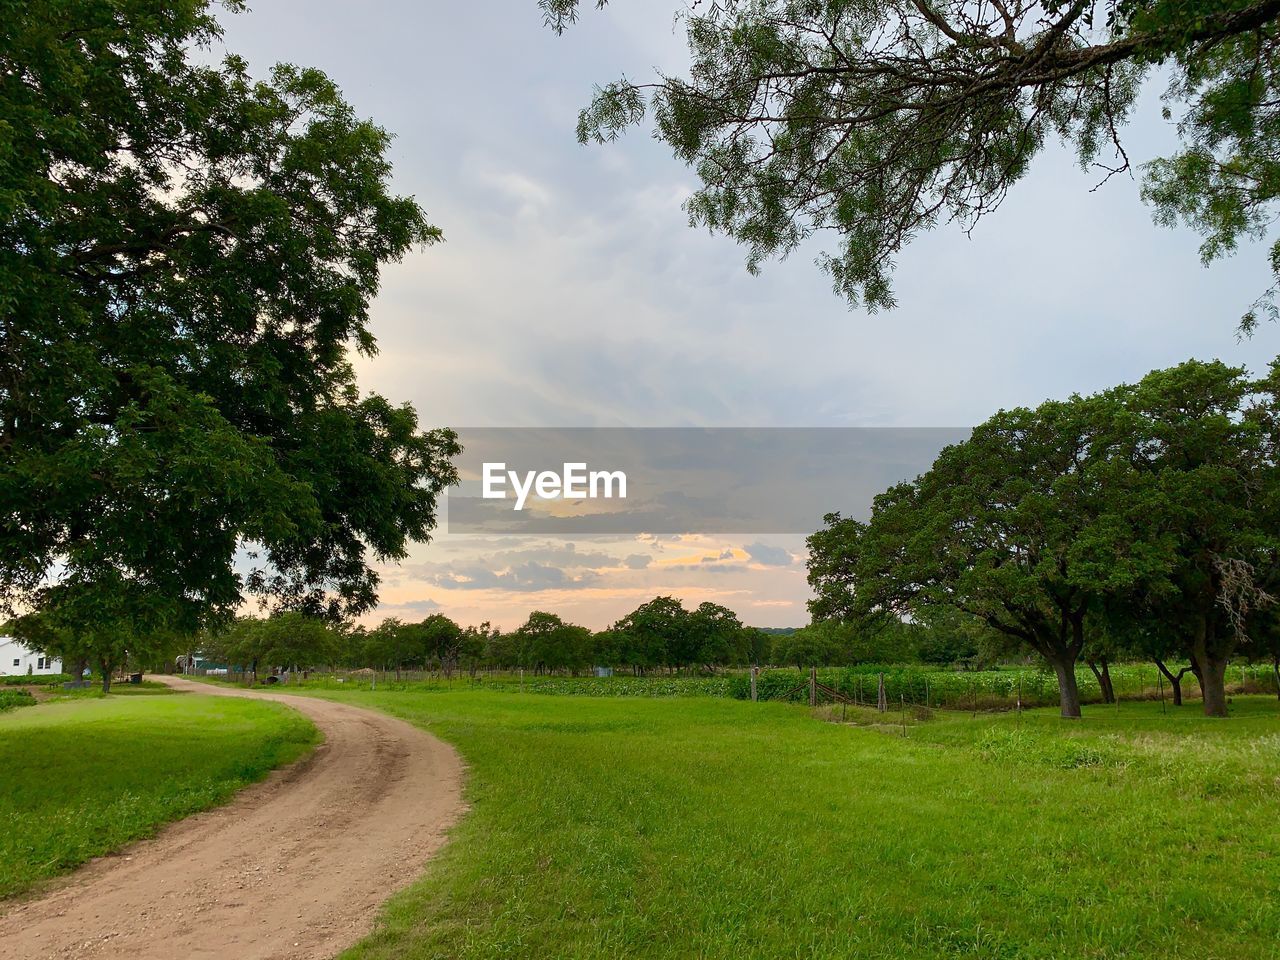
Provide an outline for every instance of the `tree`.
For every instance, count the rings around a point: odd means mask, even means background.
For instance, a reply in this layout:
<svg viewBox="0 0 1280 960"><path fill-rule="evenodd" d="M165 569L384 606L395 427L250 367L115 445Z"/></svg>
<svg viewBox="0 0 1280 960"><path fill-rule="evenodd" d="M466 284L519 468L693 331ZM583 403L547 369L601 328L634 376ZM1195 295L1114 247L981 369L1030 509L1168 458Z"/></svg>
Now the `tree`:
<svg viewBox="0 0 1280 960"><path fill-rule="evenodd" d="M1064 716L1079 715L1074 663L1086 650L1106 696L1111 692L1106 662L1119 644L1133 644L1157 660L1180 696L1180 679L1163 665L1176 643L1191 660L1209 715L1226 715L1225 672L1232 655L1248 648L1250 623L1271 611L1275 557L1280 554L1276 451L1280 448L1280 362L1259 382L1220 362L1188 362L1096 396L998 414L975 430L969 441L944 450L927 474L877 497L868 524L833 515L809 541L814 613L854 617L890 614L912 617L924 606L952 606L1041 654L1058 674Z"/></svg>
<svg viewBox="0 0 1280 960"><path fill-rule="evenodd" d="M727 607L708 601L702 603L688 615L686 629L692 654L692 662L708 668L733 662L739 657L739 648L743 627L736 614Z"/></svg>
<svg viewBox="0 0 1280 960"><path fill-rule="evenodd" d="M758 666L771 662L774 650L775 640L774 636L764 629L753 627L743 627L742 637L739 642L743 657L746 663L753 666ZM779 642L785 638L779 638Z"/></svg>
<svg viewBox="0 0 1280 960"><path fill-rule="evenodd" d="M398 681L402 667L411 657L407 634L410 628L398 618L386 618L376 627L364 636L363 665L394 669Z"/></svg>
<svg viewBox="0 0 1280 960"><path fill-rule="evenodd" d="M1280 700L1280 606L1274 602L1256 611L1250 625L1249 642L1247 651L1252 659L1259 659L1270 663L1277 696Z"/></svg>
<svg viewBox="0 0 1280 960"><path fill-rule="evenodd" d="M1253 659L1270 660L1278 699L1280 696L1280 542L1273 540L1254 556L1256 584L1267 600L1255 605L1247 622L1247 654ZM1263 435L1269 469L1264 471L1255 507L1267 528L1273 531L1280 530L1280 358L1271 367L1270 375L1262 382L1263 400L1255 414L1263 418L1270 428Z"/></svg>
<svg viewBox="0 0 1280 960"><path fill-rule="evenodd" d="M640 674L656 666L681 666L692 662L693 654L688 627L689 613L676 597L660 596L643 604L617 622L613 629L622 637L622 660Z"/></svg>
<svg viewBox="0 0 1280 960"><path fill-rule="evenodd" d="M468 626L464 631L458 648L460 662L468 671L470 676L474 678L479 667L488 655L492 640L497 636L498 630L492 627L490 621L484 621L478 626Z"/></svg>
<svg viewBox="0 0 1280 960"><path fill-rule="evenodd" d="M93 581L77 576L44 588L42 607L15 619L15 632L35 649L60 657L76 679L80 679L85 665L90 664L98 671L103 692L109 694L113 675L129 661L140 667L168 660L180 649L183 635L171 626L166 615L171 606L169 599L124 580Z"/></svg>
<svg viewBox="0 0 1280 960"><path fill-rule="evenodd" d="M1204 712L1211 716L1226 716L1225 672L1229 662L1248 637L1247 625L1253 611L1271 602L1262 581L1265 565L1280 543L1280 531L1267 504L1275 485L1277 418L1280 378L1274 365L1270 379L1252 381L1243 369L1221 363L1191 361L1166 370L1154 371L1137 384L1109 392L1121 411L1116 419L1116 477L1128 473L1144 488L1143 516L1126 551L1130 556L1145 556L1154 575L1142 582L1142 605L1182 637L1202 691Z"/></svg>
<svg viewBox="0 0 1280 960"><path fill-rule="evenodd" d="M367 315L382 265L440 237L413 199L389 191L388 133L355 115L333 83L318 71L282 65L258 83L235 55L212 67L190 55L221 35L205 1L71 2L5 5L0 42L0 126L5 144L0 176L0 604L13 610L59 606L103 617L114 596L137 599L137 609L119 612L134 635L184 629L234 613L248 592L283 606L341 618L373 606L379 581L370 561L395 560L435 528L437 496L455 477L456 438L449 430L421 430L415 412L357 388L348 349L375 351ZM86 620L73 629L96 630L98 621Z"/></svg>
<svg viewBox="0 0 1280 960"><path fill-rule="evenodd" d="M915 652L920 662L942 665L963 664L967 666L994 661L1001 655L1008 652L1009 638L990 628L979 619L947 605L914 609L913 616L920 629L916 635Z"/></svg>
<svg viewBox="0 0 1280 960"><path fill-rule="evenodd" d="M622 648L626 639L613 628L608 628L594 634L591 641L592 661L595 665L612 667L623 662Z"/></svg>
<svg viewBox="0 0 1280 960"><path fill-rule="evenodd" d="M794 665L798 668L817 666L843 665L848 663L853 631L852 626L833 620L825 620L813 623L779 639L775 646L775 657L780 662Z"/></svg>
<svg viewBox="0 0 1280 960"><path fill-rule="evenodd" d="M445 615L437 613L431 615L412 628L412 634L424 666L436 663L446 678L450 678L457 667L463 638L463 630L457 623Z"/></svg>
<svg viewBox="0 0 1280 960"><path fill-rule="evenodd" d="M557 615L535 610L523 624L512 633L517 647L521 652L520 666L531 665L540 673L564 669L576 670L589 664L592 653L592 632L587 628L567 623Z"/></svg>
<svg viewBox="0 0 1280 960"><path fill-rule="evenodd" d="M259 644L258 657L264 663L284 669L295 668L304 669L332 662L341 647L341 636L332 624L321 618L296 611L286 611L272 616L261 623L260 629L254 635Z"/></svg>
<svg viewBox="0 0 1280 960"><path fill-rule="evenodd" d="M493 666L504 668L518 667L523 665L519 658L518 640L514 636L512 632L504 632L496 628L491 630L485 642L484 659Z"/></svg>
<svg viewBox="0 0 1280 960"><path fill-rule="evenodd" d="M1095 0L971 3L964 0L871 2L843 0L723 0L684 12L691 63L686 77L660 75L650 84L623 79L598 89L578 122L578 140L606 142L651 113L656 133L703 181L686 205L692 224L725 233L747 246L748 269L794 249L816 230L834 230L839 242L822 260L840 295L873 308L893 306L889 275L896 257L913 236L942 222L957 221L966 230L997 208L1049 139L1059 138L1072 145L1082 166L1107 179L1131 166L1120 137L1145 77L1168 77L1166 116L1178 111L1182 149L1147 168L1144 191L1160 222L1186 221L1207 235L1202 251L1206 262L1231 252L1242 237L1261 234L1270 223L1280 191L1280 37L1278 0ZM576 18L580 0L538 0L549 25L560 33ZM1258 307L1275 317L1274 287L1245 314L1244 327L1256 324ZM1272 248L1273 268L1280 277L1280 240Z"/></svg>
<svg viewBox="0 0 1280 960"><path fill-rule="evenodd" d="M1182 666L1174 671L1175 661L1186 656L1190 645L1190 636L1185 623L1179 620L1169 621L1164 618L1168 612L1154 610L1150 607L1140 605L1133 611L1112 609L1108 611L1107 628L1126 652L1152 660L1163 677L1169 682L1174 706L1182 706L1184 701L1183 681L1187 674L1193 672L1193 665Z"/></svg>
<svg viewBox="0 0 1280 960"><path fill-rule="evenodd" d="M1106 455L1104 428L1114 415L1114 401L1077 398L999 413L975 429L969 440L945 449L925 475L876 496L870 521L864 525L833 514L809 541L814 615L838 611L853 619L887 615L910 619L917 610L949 605L1041 655L1056 672L1063 717L1079 717L1081 706L1074 667L1086 643L1086 617L1104 595L1143 581L1150 558L1123 548L1144 520L1134 478L1116 473Z"/></svg>
<svg viewBox="0 0 1280 960"><path fill-rule="evenodd" d="M239 617L221 630L210 635L203 652L233 665L248 667L251 684L256 684L260 665L270 668L306 668L332 662L342 654L343 639L331 623L324 619L297 611L286 611L267 618Z"/></svg>

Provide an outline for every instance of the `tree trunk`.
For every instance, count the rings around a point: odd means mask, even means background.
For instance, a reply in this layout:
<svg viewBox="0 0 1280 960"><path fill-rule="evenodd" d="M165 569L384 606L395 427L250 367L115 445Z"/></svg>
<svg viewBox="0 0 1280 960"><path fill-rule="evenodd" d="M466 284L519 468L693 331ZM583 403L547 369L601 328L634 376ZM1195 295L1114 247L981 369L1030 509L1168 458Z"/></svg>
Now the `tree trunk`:
<svg viewBox="0 0 1280 960"><path fill-rule="evenodd" d="M1225 676L1228 663L1226 658L1206 655L1205 662L1201 664L1204 715L1208 716L1225 717L1227 713L1225 686Z"/></svg>
<svg viewBox="0 0 1280 960"><path fill-rule="evenodd" d="M1087 661L1089 667L1094 674L1099 683L1100 688L1104 703L1113 705L1116 701L1112 680L1109 671L1109 663L1106 657L1102 657L1098 662L1091 660ZM1099 661L1101 665L1101 671L1098 666Z"/></svg>
<svg viewBox="0 0 1280 960"><path fill-rule="evenodd" d="M81 683L84 681L84 672L88 664L88 659L84 657L80 657L72 661L72 669L69 674L74 682ZM64 671L67 665L64 662Z"/></svg>
<svg viewBox="0 0 1280 960"><path fill-rule="evenodd" d="M110 693L113 665L99 660L99 666L101 674L101 691L105 695Z"/></svg>
<svg viewBox="0 0 1280 960"><path fill-rule="evenodd" d="M1181 681L1184 676L1192 668L1188 667L1182 668L1175 676L1160 659L1155 657L1155 663L1160 671L1169 682L1171 687L1174 706L1183 706L1183 701Z"/></svg>
<svg viewBox="0 0 1280 960"><path fill-rule="evenodd" d="M1202 617L1192 649L1192 658L1200 683L1203 700L1203 711L1206 716L1227 717L1227 709L1225 687L1225 677L1229 658L1216 650L1210 635L1209 625Z"/></svg>
<svg viewBox="0 0 1280 960"><path fill-rule="evenodd" d="M1061 717L1074 719L1081 717L1081 706L1074 661L1057 660L1052 663L1058 682L1060 695Z"/></svg>

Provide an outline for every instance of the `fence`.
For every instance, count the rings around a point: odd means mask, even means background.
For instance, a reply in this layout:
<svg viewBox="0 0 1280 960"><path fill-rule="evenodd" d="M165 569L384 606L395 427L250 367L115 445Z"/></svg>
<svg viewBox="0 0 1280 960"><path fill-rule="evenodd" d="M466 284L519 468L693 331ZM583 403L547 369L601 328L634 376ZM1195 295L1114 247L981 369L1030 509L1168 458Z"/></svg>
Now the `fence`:
<svg viewBox="0 0 1280 960"><path fill-rule="evenodd" d="M483 689L556 695L659 697L704 696L808 703L810 670L771 668L699 676L669 675L595 677L513 671L454 672L450 678L437 670L365 670L328 669L311 672L308 685L340 688L356 685L377 689L433 688L443 690ZM819 701L866 707L878 707L880 675L884 677L884 701L889 710L900 704L928 709L997 710L1058 705L1057 678L1047 670L1021 666L987 671L959 671L913 666L867 666L815 669L812 674ZM1153 664L1116 664L1110 670L1115 694L1124 699L1158 699L1170 695L1169 685ZM1233 665L1228 672L1230 693L1277 693L1276 682L1270 665ZM1104 699L1097 680L1087 666L1081 665L1076 673L1083 703L1099 703ZM235 682L246 683L250 675L234 666L220 675L209 669L193 671ZM1182 680L1185 696L1200 696L1192 673ZM283 674L284 685L298 682L298 674ZM263 683L268 675L263 670L257 678Z"/></svg>
<svg viewBox="0 0 1280 960"><path fill-rule="evenodd" d="M882 677L886 704L904 703L930 709L988 710L1058 705L1059 697L1056 677L1048 670L1024 668L972 672L922 669L915 667L881 667L820 668L812 672L814 683L860 706L878 706ZM739 699L780 700L803 703L809 698L808 674L794 669L764 669L745 677L732 677L731 693ZM1169 694L1169 683L1153 664L1116 664L1109 669L1116 697L1127 699L1158 699ZM1234 665L1228 669L1228 693L1277 693L1276 679L1270 664ZM1099 682L1088 667L1082 664L1076 672L1082 703L1098 703L1104 700ZM1199 696L1199 689L1192 673L1183 679L1184 696Z"/></svg>

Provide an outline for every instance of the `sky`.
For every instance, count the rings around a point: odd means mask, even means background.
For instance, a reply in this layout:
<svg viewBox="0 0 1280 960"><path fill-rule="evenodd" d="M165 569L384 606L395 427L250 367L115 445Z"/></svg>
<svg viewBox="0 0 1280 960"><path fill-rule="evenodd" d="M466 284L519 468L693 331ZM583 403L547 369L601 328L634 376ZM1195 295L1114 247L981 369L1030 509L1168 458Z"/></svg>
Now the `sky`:
<svg viewBox="0 0 1280 960"><path fill-rule="evenodd" d="M1206 269L1193 231L1155 227L1139 196L1139 178L1117 177L1101 188L1061 145L1047 147L1001 208L969 234L944 226L920 237L900 256L894 279L897 309L876 313L847 307L815 264L822 236L753 277L734 241L690 228L682 206L697 178L642 126L609 146L580 146L573 127L595 84L680 70L688 59L672 3L613 0L603 12L586 3L581 22L559 38L543 27L535 0L330 2L326 0L258 0L247 13L223 15L225 50L244 56L259 77L280 61L321 68L337 82L357 112L393 132L394 189L414 196L446 239L387 268L370 316L380 353L356 363L362 386L415 406L425 426L472 427L966 427L1006 408L1102 389L1192 357L1222 360L1260 370L1280 352L1280 328L1269 324L1244 342L1234 335L1239 315L1269 283L1265 252L1256 244ZM401 564L382 567L382 604L367 620L444 612L460 622L515 627L535 608L599 629L659 593L725 604L754 626L796 626L807 622L803 536L679 535L565 539L450 535L444 529ZM1135 164L1166 154L1177 141L1172 124L1161 119L1161 86L1153 83L1140 100L1124 141Z"/></svg>

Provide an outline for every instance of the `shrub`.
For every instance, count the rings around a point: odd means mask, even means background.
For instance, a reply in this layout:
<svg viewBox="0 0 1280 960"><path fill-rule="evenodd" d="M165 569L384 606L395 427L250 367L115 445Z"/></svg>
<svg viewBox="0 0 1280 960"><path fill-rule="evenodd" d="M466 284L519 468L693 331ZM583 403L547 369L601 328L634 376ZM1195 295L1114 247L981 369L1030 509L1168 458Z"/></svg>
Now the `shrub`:
<svg viewBox="0 0 1280 960"><path fill-rule="evenodd" d="M28 690L10 690L0 689L0 712L23 706L35 706L36 700Z"/></svg>
<svg viewBox="0 0 1280 960"><path fill-rule="evenodd" d="M56 686L71 679L70 675L62 674L34 675L20 675L4 676L0 678L0 686Z"/></svg>

